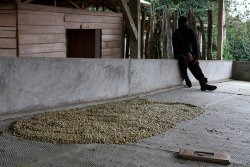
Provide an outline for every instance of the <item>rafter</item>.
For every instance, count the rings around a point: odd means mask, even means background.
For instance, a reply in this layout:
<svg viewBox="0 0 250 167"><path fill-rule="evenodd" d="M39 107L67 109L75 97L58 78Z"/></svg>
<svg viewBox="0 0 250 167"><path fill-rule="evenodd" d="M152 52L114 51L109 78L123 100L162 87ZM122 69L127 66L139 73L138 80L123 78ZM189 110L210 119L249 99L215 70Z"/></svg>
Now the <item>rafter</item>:
<svg viewBox="0 0 250 167"><path fill-rule="evenodd" d="M128 28L131 33L133 38L136 40L137 40L137 29L134 21L131 14L128 6L125 0L121 0L120 2L121 4L121 8L124 14L126 21L128 25Z"/></svg>
<svg viewBox="0 0 250 167"><path fill-rule="evenodd" d="M22 3L29 3L33 1L34 0L26 0Z"/></svg>
<svg viewBox="0 0 250 167"><path fill-rule="evenodd" d="M68 2L69 2L75 7L78 9L81 9L76 3L71 0L68 0Z"/></svg>

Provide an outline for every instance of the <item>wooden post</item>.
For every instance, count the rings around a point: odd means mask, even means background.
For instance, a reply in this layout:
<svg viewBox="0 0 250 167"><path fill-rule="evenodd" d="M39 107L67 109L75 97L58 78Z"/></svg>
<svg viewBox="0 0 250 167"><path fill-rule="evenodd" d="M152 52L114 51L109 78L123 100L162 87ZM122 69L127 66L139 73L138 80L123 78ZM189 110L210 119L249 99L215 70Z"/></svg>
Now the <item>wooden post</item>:
<svg viewBox="0 0 250 167"><path fill-rule="evenodd" d="M130 43L130 37L128 32L130 31L126 30L127 39L126 40L126 48L125 52L126 50L125 54L125 58L129 58L130 57L129 53Z"/></svg>
<svg viewBox="0 0 250 167"><path fill-rule="evenodd" d="M141 26L141 58L145 59L144 48L145 48L144 45L144 35L145 21L146 18L145 11L142 11L142 15Z"/></svg>
<svg viewBox="0 0 250 167"><path fill-rule="evenodd" d="M167 33L166 31L167 35L167 49L166 47L167 51L167 56L169 59L173 59L174 57L173 53L172 38L172 33L171 22L172 10L171 12L170 8L168 8L167 13L167 27L166 25L167 29Z"/></svg>
<svg viewBox="0 0 250 167"><path fill-rule="evenodd" d="M191 11L193 10L189 9L188 16L188 24L189 26L193 31L195 35L197 41L198 55L199 57L200 55L200 46L198 41L198 37L196 25L195 14Z"/></svg>
<svg viewBox="0 0 250 167"><path fill-rule="evenodd" d="M162 33L161 32L162 36L161 34L162 38L162 45L163 43L162 50L162 58L166 59L167 57L166 50L167 52L166 46L167 48L167 43L166 38L167 40L167 33L166 35L167 27L166 29L167 23L167 18L166 20L167 16L167 7L165 7L163 11L162 20L162 31L161 29Z"/></svg>
<svg viewBox="0 0 250 167"><path fill-rule="evenodd" d="M81 2L81 8L84 9L84 0L79 1Z"/></svg>
<svg viewBox="0 0 250 167"><path fill-rule="evenodd" d="M176 9L173 13L173 32L177 30L178 26L178 21L176 20L178 20L177 16L178 18L178 13Z"/></svg>
<svg viewBox="0 0 250 167"><path fill-rule="evenodd" d="M218 60L222 60L223 58L223 29L224 23L223 25L224 19L224 14L225 16L224 7L224 0L219 0L218 3L218 29L217 44L218 45L217 50L217 58Z"/></svg>
<svg viewBox="0 0 250 167"><path fill-rule="evenodd" d="M120 3L121 9L124 15L126 22L126 24L128 28L131 33L132 38L134 38L134 40L137 40L137 35L138 35L134 20L133 19L129 10L129 8L125 0L121 0Z"/></svg>
<svg viewBox="0 0 250 167"><path fill-rule="evenodd" d="M151 19L150 21L151 16L149 14L147 22L147 29L146 27L147 31L146 33L145 48L145 57L146 59L149 58L149 53L148 52L149 46L148 48L149 43L149 39L150 29Z"/></svg>
<svg viewBox="0 0 250 167"><path fill-rule="evenodd" d="M141 30L140 26L141 28L140 19L140 0L129 0L129 4L130 12L135 24L137 31L137 40L132 40L132 38L131 37L130 48L130 58L137 58L139 59L141 55L140 53L141 51L140 52L140 47L141 39L140 41L141 35Z"/></svg>
<svg viewBox="0 0 250 167"><path fill-rule="evenodd" d="M201 59L205 60L206 58L206 38L205 34L204 21L199 17L201 16L198 17L200 24L200 31L201 35L200 33L201 37L200 46L202 46L201 49L202 47L201 52Z"/></svg>
<svg viewBox="0 0 250 167"><path fill-rule="evenodd" d="M173 58L172 43L172 37L171 20L171 16L172 14L169 8L166 7L164 10L163 17L163 28L162 32L163 36L163 58L169 58L167 59Z"/></svg>
<svg viewBox="0 0 250 167"><path fill-rule="evenodd" d="M207 58L208 60L212 60L213 59L212 56L212 41L213 25L213 19L212 10L208 10L208 32L207 36L208 34L207 39L208 39L207 48Z"/></svg>
<svg viewBox="0 0 250 167"><path fill-rule="evenodd" d="M155 11L154 13L155 9L153 3L150 8L150 12L149 23L149 31L147 35L148 35L146 52L147 58L150 58L151 57L150 53L151 55L152 42L154 33L155 17Z"/></svg>
<svg viewBox="0 0 250 167"><path fill-rule="evenodd" d="M17 0L16 3L16 56L19 57L19 26L18 11L19 7L21 4L21 0Z"/></svg>

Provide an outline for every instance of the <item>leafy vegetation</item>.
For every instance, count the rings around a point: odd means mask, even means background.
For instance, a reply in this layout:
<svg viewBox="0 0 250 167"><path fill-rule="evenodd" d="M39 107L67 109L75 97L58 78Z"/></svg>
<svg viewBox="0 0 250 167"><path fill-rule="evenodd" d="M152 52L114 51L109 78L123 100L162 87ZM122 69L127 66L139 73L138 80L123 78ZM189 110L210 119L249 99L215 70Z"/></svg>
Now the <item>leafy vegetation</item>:
<svg viewBox="0 0 250 167"><path fill-rule="evenodd" d="M250 7L250 2L246 1L243 1L240 3L235 0L226 0L225 2L226 8L226 37L224 42L223 55L224 59L228 60L245 61L250 61L250 12L249 5ZM207 10L209 9L213 10L213 15L214 21L213 23L215 26L213 34L213 58L216 59L217 57L217 10L218 12L217 6L217 2L213 0L210 1L198 0L181 1L175 0L147 0L155 5L156 12L161 15L165 7L168 6L172 11L174 10L178 11L179 15L187 15L188 10L191 8L196 15L198 20L198 15L206 24L207 20ZM241 8L246 10L242 12Z"/></svg>

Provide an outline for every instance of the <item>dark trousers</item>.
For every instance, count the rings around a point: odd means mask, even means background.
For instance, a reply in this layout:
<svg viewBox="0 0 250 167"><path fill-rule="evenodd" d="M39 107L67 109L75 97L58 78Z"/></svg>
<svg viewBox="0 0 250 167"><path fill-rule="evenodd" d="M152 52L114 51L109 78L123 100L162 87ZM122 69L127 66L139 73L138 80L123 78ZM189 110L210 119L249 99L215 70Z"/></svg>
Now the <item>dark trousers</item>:
<svg viewBox="0 0 250 167"><path fill-rule="evenodd" d="M181 55L178 57L178 61L179 67L180 69L184 79L187 77L188 77L187 70L188 67L189 69L195 78L199 81L202 86L203 83L204 85L206 81L205 81L206 79L199 65L199 62L196 62L194 65L194 62L188 62L188 61L185 55Z"/></svg>

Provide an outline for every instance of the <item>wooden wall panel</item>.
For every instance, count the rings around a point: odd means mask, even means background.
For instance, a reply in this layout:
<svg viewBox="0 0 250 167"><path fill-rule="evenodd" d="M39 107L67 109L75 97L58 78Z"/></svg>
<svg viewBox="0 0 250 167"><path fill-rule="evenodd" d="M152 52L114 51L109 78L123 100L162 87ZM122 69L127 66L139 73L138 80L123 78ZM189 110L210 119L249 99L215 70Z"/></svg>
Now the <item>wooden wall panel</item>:
<svg viewBox="0 0 250 167"><path fill-rule="evenodd" d="M50 53L41 53L27 54L20 55L20 57L55 57L53 58L57 57L64 58L66 57L66 52L52 52Z"/></svg>
<svg viewBox="0 0 250 167"><path fill-rule="evenodd" d="M4 10L0 10L0 14L16 14L16 10L6 10L2 9Z"/></svg>
<svg viewBox="0 0 250 167"><path fill-rule="evenodd" d="M16 49L0 49L0 56L5 56L12 57L16 57L17 53L16 54Z"/></svg>
<svg viewBox="0 0 250 167"><path fill-rule="evenodd" d="M121 41L121 37L122 39L121 35L102 35L102 41Z"/></svg>
<svg viewBox="0 0 250 167"><path fill-rule="evenodd" d="M122 34L122 30L120 29L102 29L102 35L121 35Z"/></svg>
<svg viewBox="0 0 250 167"><path fill-rule="evenodd" d="M0 38L0 48L5 48L3 49L7 48L5 49L10 48L16 48L16 39L2 38Z"/></svg>
<svg viewBox="0 0 250 167"><path fill-rule="evenodd" d="M64 21L64 13L46 12L27 10L18 10L18 19L19 27L18 25L19 38L19 56L22 57L66 57L66 43Z"/></svg>
<svg viewBox="0 0 250 167"><path fill-rule="evenodd" d="M109 42L102 42L102 47L103 49L110 48L117 48L121 47L121 41L113 41Z"/></svg>
<svg viewBox="0 0 250 167"><path fill-rule="evenodd" d="M79 15L69 14L65 14L65 21L68 22L72 22L89 23L109 23L116 24L116 23L118 24L122 22L122 18L120 17L115 17L103 16L87 15Z"/></svg>
<svg viewBox="0 0 250 167"><path fill-rule="evenodd" d="M66 33L65 28L64 26L39 26L23 25L19 25L19 29L18 29L20 34L64 34Z"/></svg>
<svg viewBox="0 0 250 167"><path fill-rule="evenodd" d="M17 51L16 46L17 48L16 31L16 14L15 5L11 4L0 4L0 56L8 56L13 57L17 56Z"/></svg>
<svg viewBox="0 0 250 167"><path fill-rule="evenodd" d="M23 3L19 6L18 15L19 23L18 27L19 37L19 49L20 57L66 57L66 29L101 29L101 50L102 58L121 58L121 53L123 17L121 13L111 13L91 11L79 9L73 9L57 7L39 5L29 4L23 4Z"/></svg>
<svg viewBox="0 0 250 167"><path fill-rule="evenodd" d="M118 55L121 53L121 48L110 48L106 49L102 49L102 56Z"/></svg>
<svg viewBox="0 0 250 167"><path fill-rule="evenodd" d="M15 4L11 4L1 3L0 1L0 10L9 10L16 9L16 5Z"/></svg>
<svg viewBox="0 0 250 167"><path fill-rule="evenodd" d="M66 41L65 34L34 34L36 35L32 34L25 35L27 34L23 35L19 35L19 44L35 44L52 43L65 43Z"/></svg>
<svg viewBox="0 0 250 167"><path fill-rule="evenodd" d="M15 27L11 27L5 26L7 27L0 27L0 30L7 31L16 31L17 27L16 29L16 25Z"/></svg>
<svg viewBox="0 0 250 167"><path fill-rule="evenodd" d="M14 14L0 14L0 26L6 27L7 26L11 26L9 27L14 26L12 27L16 26L16 15Z"/></svg>
<svg viewBox="0 0 250 167"><path fill-rule="evenodd" d="M63 14L59 15L55 14L57 15L50 14L52 15L43 14L45 15L26 14L18 14L19 24L22 25L40 25L44 26L57 25L64 25L64 19Z"/></svg>
<svg viewBox="0 0 250 167"><path fill-rule="evenodd" d="M65 52L66 50L66 48L65 43L55 43L51 44L38 44L24 45L20 45L19 47L19 51L20 55L31 54L45 53L60 52Z"/></svg>
<svg viewBox="0 0 250 167"><path fill-rule="evenodd" d="M85 23L69 22L65 22L65 28L68 29L121 29L122 27L122 25L120 24L115 24L99 23Z"/></svg>
<svg viewBox="0 0 250 167"><path fill-rule="evenodd" d="M1 37L6 38L16 38L16 31L10 31L0 30L0 38L3 38Z"/></svg>

